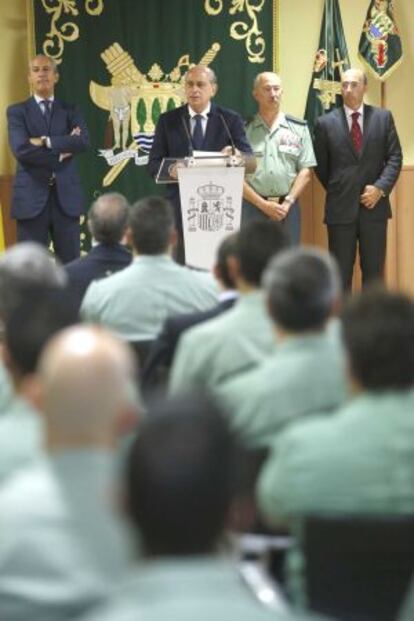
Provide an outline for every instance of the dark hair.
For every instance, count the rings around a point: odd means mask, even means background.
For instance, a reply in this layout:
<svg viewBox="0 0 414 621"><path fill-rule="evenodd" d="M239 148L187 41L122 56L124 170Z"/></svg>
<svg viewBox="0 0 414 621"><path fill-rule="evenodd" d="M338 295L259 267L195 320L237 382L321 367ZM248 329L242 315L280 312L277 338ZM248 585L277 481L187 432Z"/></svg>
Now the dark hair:
<svg viewBox="0 0 414 621"><path fill-rule="evenodd" d="M260 286L262 275L271 257L289 246L289 239L278 222L266 221L258 221L252 222L241 228L238 236L236 247L237 254L240 264L241 273L245 280L251 285Z"/></svg>
<svg viewBox="0 0 414 621"><path fill-rule="evenodd" d="M270 313L275 322L283 328L296 332L321 329L331 314L334 303L339 299L341 290L340 277L335 260L327 253L315 248L292 248L281 253L272 259L264 274L263 283L268 295Z"/></svg>
<svg viewBox="0 0 414 621"><path fill-rule="evenodd" d="M210 552L223 530L233 492L235 443L224 418L211 401L199 395L191 395L163 402L149 410L148 418L143 424L129 456L127 472L127 480L130 515L142 536L146 551L153 555L186 555Z"/></svg>
<svg viewBox="0 0 414 621"><path fill-rule="evenodd" d="M59 331L78 322L79 320L76 303L67 289L58 289L47 286L31 284L21 288L19 300L10 315L6 318L5 327L5 341L13 369L21 375L26 375L35 371L41 353L48 340Z"/></svg>
<svg viewBox="0 0 414 621"><path fill-rule="evenodd" d="M129 224L135 249L141 254L152 255L161 254L167 251L170 240L171 233L174 228L174 218L172 205L166 199L156 196L151 196L138 201L130 208Z"/></svg>
<svg viewBox="0 0 414 621"><path fill-rule="evenodd" d="M412 388L414 383L414 302L407 296L401 293L390 292L377 285L366 289L360 294L353 297L346 303L342 314L343 330L343 338L349 357L351 369L354 376L365 389L375 391Z"/></svg>
<svg viewBox="0 0 414 621"><path fill-rule="evenodd" d="M88 214L89 227L94 239L98 242L106 244L115 244L120 242L125 232L128 218L129 204L125 197L119 193L110 193L100 196L92 205Z"/></svg>
<svg viewBox="0 0 414 621"><path fill-rule="evenodd" d="M235 285L234 281L229 271L228 258L236 255L238 233L234 233L227 236L220 244L217 253L217 266L220 278L225 287L229 289L234 289Z"/></svg>

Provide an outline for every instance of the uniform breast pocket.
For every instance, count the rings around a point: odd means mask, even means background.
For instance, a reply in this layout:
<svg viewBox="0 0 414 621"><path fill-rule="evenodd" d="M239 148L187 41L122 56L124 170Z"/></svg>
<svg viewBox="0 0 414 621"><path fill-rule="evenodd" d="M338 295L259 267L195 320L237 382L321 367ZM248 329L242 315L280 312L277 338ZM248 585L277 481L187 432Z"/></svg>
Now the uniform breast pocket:
<svg viewBox="0 0 414 621"><path fill-rule="evenodd" d="M296 159L299 157L300 153L300 145L294 144L279 144L278 149L279 153L284 155L284 156L289 158Z"/></svg>

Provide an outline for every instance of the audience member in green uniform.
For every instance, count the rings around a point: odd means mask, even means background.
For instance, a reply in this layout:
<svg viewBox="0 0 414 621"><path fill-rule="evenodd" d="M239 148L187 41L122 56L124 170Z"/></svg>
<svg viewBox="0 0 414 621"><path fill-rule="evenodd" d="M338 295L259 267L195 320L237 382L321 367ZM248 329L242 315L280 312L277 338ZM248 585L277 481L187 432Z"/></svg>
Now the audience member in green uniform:
<svg viewBox="0 0 414 621"><path fill-rule="evenodd" d="M287 426L315 413L332 413L346 398L345 364L337 320L333 319L339 308L341 297L341 281L335 261L326 253L314 248L295 248L281 253L274 258L266 270L263 279L270 314L274 324L277 347L258 367L221 386L218 393L229 413L231 425L238 431L249 446L271 447L279 433Z"/></svg>
<svg viewBox="0 0 414 621"><path fill-rule="evenodd" d="M0 362L0 482L18 468L41 454L43 447L43 424L26 393L26 388L29 382L25 380L34 372L37 358L44 343L39 341L34 349L32 344L21 342L23 367L13 357L7 350L7 346L3 348L3 358ZM59 262L53 261L47 250L42 246L34 242L22 242L7 249L0 259L0 317L1 341L6 338L5 327L18 307L27 319L22 326L28 326L33 314L31 306L34 295L39 303L44 296L44 301L42 310L37 302L36 307L39 313L54 312L48 305L47 298L54 292L63 294L67 284L67 278L63 268ZM59 327L51 321L45 328L43 335L44 341ZM9 366L14 362L14 372L10 374L10 369L6 369L5 362ZM25 335L29 337L34 336L26 331ZM74 312L71 321L75 320ZM17 336L23 337L23 332Z"/></svg>
<svg viewBox="0 0 414 621"><path fill-rule="evenodd" d="M113 598L89 617L87 621L195 621L276 621L296 619L287 612L283 615L265 607L241 579L235 562L226 551L224 534L235 495L238 463L235 443L226 423L214 406L199 395L192 395L188 398L180 398L153 408L141 428L130 455L127 471L127 504L132 521L140 535L144 556Z"/></svg>
<svg viewBox="0 0 414 621"><path fill-rule="evenodd" d="M225 313L185 332L179 342L174 358L169 380L169 391L175 394L181 391L196 390L213 390L223 382L246 370L253 368L272 352L275 347L272 324L267 312L261 284L262 275L270 259L276 254L288 246L288 240L280 225L276 222L266 221L264 222L252 222L241 229L237 240L235 256L230 258L229 268L239 294L239 299L232 308Z"/></svg>
<svg viewBox="0 0 414 621"><path fill-rule="evenodd" d="M189 269L174 262L171 255L177 236L174 226L174 217L172 207L168 201L161 197L148 197L140 200L130 208L129 223L126 237L133 250L133 260L130 265L118 272L104 279L92 282L86 292L81 307L81 314L86 321L102 324L127 341L137 341L152 340L158 335L166 318L180 313L206 310L216 305L218 298L218 288L212 274Z"/></svg>
<svg viewBox="0 0 414 621"><path fill-rule="evenodd" d="M414 352L414 303L408 296L379 289L369 289L349 300L342 315L344 342L349 361L350 386L354 397L332 416L297 424L279 437L274 455L267 462L258 482L258 501L263 514L270 524L292 523L294 527L300 526L300 517L307 513L322 512L337 512L351 514L412 514L414 510ZM290 561L300 571L297 556L293 555Z"/></svg>
<svg viewBox="0 0 414 621"><path fill-rule="evenodd" d="M136 420L136 405L131 399L131 385L135 380L135 359L127 346L102 329L77 325L62 331L47 345L40 359L36 382L33 382L45 422L45 453L14 472L0 488L0 618L9 621L63 621L84 613L106 595L127 568L129 555L129 539L120 519L115 516L116 444L119 431ZM31 331L38 333L42 320L39 316ZM19 337L9 345L18 350Z"/></svg>

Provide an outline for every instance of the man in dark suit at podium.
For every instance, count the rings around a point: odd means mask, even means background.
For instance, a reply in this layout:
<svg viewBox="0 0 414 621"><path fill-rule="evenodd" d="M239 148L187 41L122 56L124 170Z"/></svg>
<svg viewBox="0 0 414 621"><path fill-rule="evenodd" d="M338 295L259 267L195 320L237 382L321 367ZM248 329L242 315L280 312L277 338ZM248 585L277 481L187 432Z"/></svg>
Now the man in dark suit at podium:
<svg viewBox="0 0 414 621"><path fill-rule="evenodd" d="M245 154L252 155L252 150L246 137L243 120L238 113L217 105L211 101L217 91L217 79L212 69L203 65L196 65L187 72L185 79L185 92L187 103L179 108L165 112L160 117L157 124L154 140L150 154L148 168L151 176L156 177L163 158L183 158L192 155L195 150L215 152L222 151L231 154L233 149ZM172 183L167 186L166 196L172 201L174 207L178 239L176 253L176 258L179 263L184 263L183 228L178 184Z"/></svg>
<svg viewBox="0 0 414 621"><path fill-rule="evenodd" d="M87 127L79 111L75 106L63 102L54 97L54 88L59 76L54 60L46 56L38 55L30 61L28 78L34 94L28 100L10 106L7 111L9 139L11 149L17 160L17 167L13 190L11 216L17 220L18 241L35 241L47 247L50 233L56 255L64 264L80 256L80 227L79 218L83 210L84 199L79 176L75 165L74 156L88 149L89 143Z"/></svg>

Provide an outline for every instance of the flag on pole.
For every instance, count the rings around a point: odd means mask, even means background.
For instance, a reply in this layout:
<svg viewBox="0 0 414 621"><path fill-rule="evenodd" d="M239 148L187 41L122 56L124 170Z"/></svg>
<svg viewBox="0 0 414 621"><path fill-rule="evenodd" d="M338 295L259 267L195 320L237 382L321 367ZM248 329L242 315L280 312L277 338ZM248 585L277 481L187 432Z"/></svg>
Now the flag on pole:
<svg viewBox="0 0 414 621"><path fill-rule="evenodd" d="M371 0L363 27L359 44L359 56L372 74L378 79L385 81L401 62L403 54L400 34L394 18L394 9L392 0Z"/></svg>
<svg viewBox="0 0 414 621"><path fill-rule="evenodd" d="M341 90L341 73L350 67L349 59L338 0L325 0L325 4L319 41L318 49L315 56L313 71L309 88L305 112L305 116L312 134L317 118L321 115L333 109L342 105Z"/></svg>

